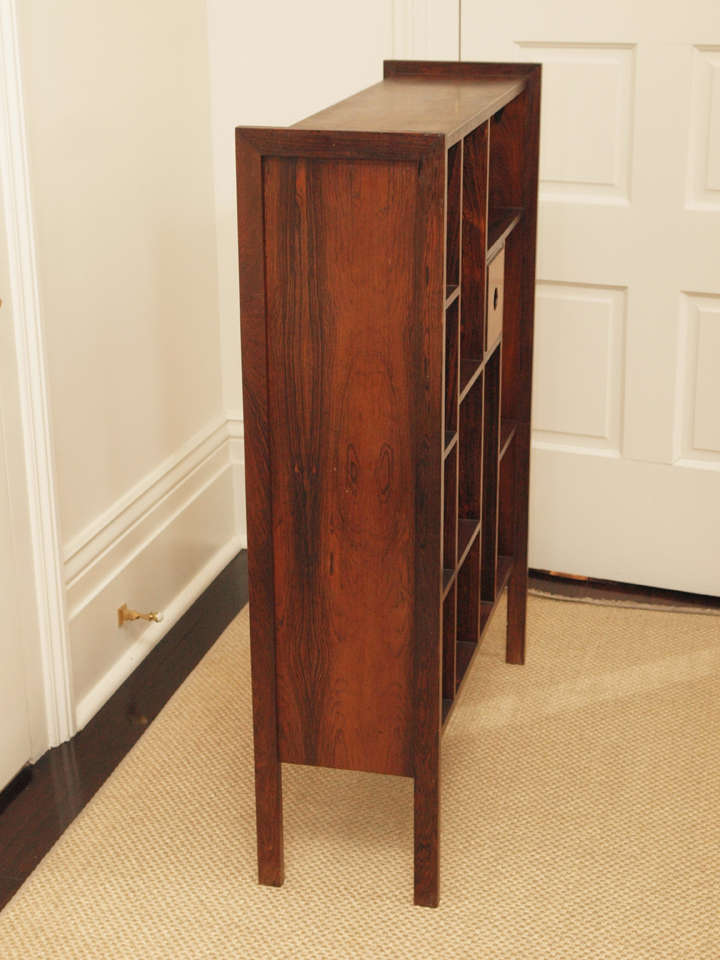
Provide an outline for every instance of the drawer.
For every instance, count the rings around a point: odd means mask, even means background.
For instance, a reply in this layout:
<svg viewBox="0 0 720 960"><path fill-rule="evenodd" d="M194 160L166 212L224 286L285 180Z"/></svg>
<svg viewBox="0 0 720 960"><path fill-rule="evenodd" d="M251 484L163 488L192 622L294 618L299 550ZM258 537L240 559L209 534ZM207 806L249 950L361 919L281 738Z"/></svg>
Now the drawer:
<svg viewBox="0 0 720 960"><path fill-rule="evenodd" d="M487 289L487 332L486 349L492 349L502 333L503 321L504 256L504 247L494 258L488 266Z"/></svg>

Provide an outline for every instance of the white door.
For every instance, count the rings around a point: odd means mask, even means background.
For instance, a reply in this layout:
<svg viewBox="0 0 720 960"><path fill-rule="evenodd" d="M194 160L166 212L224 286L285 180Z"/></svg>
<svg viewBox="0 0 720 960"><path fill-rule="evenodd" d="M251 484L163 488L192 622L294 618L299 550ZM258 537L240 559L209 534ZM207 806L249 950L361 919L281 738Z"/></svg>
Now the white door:
<svg viewBox="0 0 720 960"><path fill-rule="evenodd" d="M461 44L462 60L523 60L543 63L535 366L534 370L530 564L535 567L716 595L720 594L720 3L716 0L634 0L611 0L591 5L569 0L508 0L501 4L462 0Z"/></svg>
<svg viewBox="0 0 720 960"><path fill-rule="evenodd" d="M21 465L21 431L18 423L17 372L8 269L4 210L0 193L0 322L0 790L6 785L30 757L32 750L30 720L26 691L27 662L19 618L19 576L31 577L32 573L20 559L14 543L20 525L13 522L12 490L23 489L25 480Z"/></svg>

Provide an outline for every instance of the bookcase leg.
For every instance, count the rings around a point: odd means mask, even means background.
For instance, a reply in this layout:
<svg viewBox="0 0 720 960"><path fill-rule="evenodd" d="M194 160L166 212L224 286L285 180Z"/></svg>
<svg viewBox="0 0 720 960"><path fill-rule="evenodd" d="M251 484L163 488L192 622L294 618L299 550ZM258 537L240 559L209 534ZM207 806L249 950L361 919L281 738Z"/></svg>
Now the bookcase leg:
<svg viewBox="0 0 720 960"><path fill-rule="evenodd" d="M438 906L439 900L439 782L436 776L433 783L425 783L423 777L416 776L414 782L414 905L434 907Z"/></svg>
<svg viewBox="0 0 720 960"><path fill-rule="evenodd" d="M513 573L508 586L507 615L506 663L523 665L525 661L526 606L527 592L527 570L522 577L522 571L518 571L520 577Z"/></svg>
<svg viewBox="0 0 720 960"><path fill-rule="evenodd" d="M527 547L528 541L529 479L530 431L528 423L519 423L516 428L515 447L515 482L514 498L515 502L514 561L513 571L508 584L506 658L506 662L521 665L525 663L525 650L528 567Z"/></svg>
<svg viewBox="0 0 720 960"><path fill-rule="evenodd" d="M260 885L281 886L284 880L284 864L281 765L277 759L267 763L267 757L259 757L256 749L255 783L258 864L258 878Z"/></svg>

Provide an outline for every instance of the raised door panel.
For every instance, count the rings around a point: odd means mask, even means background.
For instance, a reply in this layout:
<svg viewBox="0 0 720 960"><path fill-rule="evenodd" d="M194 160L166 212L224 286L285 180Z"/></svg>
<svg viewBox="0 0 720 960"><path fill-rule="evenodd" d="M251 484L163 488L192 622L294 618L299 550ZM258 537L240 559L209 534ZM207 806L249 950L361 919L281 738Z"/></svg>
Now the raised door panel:
<svg viewBox="0 0 720 960"><path fill-rule="evenodd" d="M720 594L718 500L720 486L717 371L720 360L720 339L717 335L720 228L720 4L697 0L678 5L612 0L592 7L563 0L539 4L518 0L491 8L477 0L463 2L462 59L511 59L543 62L537 305L533 405L533 449L530 566L710 594Z"/></svg>

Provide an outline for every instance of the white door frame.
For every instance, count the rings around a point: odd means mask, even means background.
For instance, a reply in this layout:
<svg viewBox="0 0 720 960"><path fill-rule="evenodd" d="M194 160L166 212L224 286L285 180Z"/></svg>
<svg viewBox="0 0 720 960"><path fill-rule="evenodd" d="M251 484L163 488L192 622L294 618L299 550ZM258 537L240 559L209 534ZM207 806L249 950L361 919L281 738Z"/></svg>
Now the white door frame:
<svg viewBox="0 0 720 960"><path fill-rule="evenodd" d="M461 0L392 0L392 56L396 59L431 59L460 60Z"/></svg>
<svg viewBox="0 0 720 960"><path fill-rule="evenodd" d="M68 625L65 603L65 587L59 530L51 426L49 411L44 338L42 327L30 189L15 0L0 0L0 171L5 211L11 299L16 349L17 375L24 452L26 510L13 511L15 542L29 544L32 569L30 599L19 612L26 629L25 643L36 648L25 661L39 663L41 676L27 676L29 696L41 699L44 706L44 723L35 724L41 729L31 730L34 758L72 736L75 731Z"/></svg>

